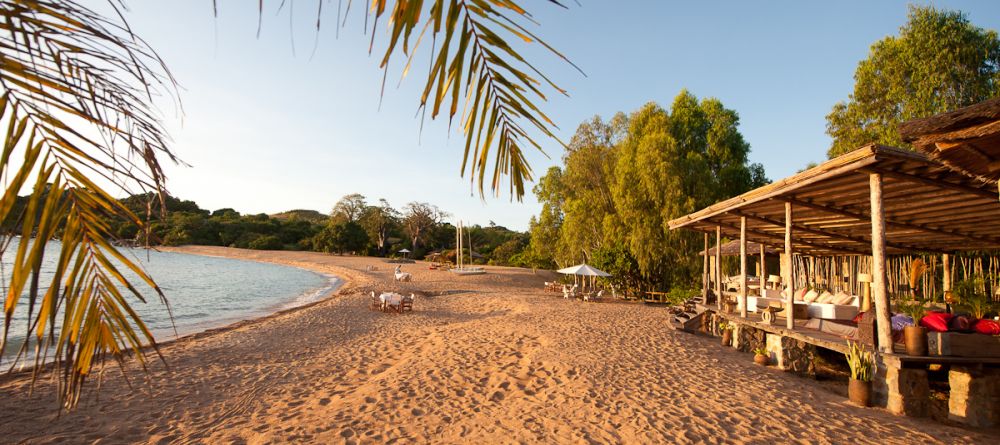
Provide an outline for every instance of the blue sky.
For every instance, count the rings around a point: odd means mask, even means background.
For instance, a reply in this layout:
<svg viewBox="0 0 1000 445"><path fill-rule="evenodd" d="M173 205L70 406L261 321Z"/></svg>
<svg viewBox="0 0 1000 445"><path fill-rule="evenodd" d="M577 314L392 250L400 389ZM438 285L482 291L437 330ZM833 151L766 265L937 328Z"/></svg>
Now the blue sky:
<svg viewBox="0 0 1000 445"><path fill-rule="evenodd" d="M465 222L495 223L523 231L540 206L529 192L521 204L504 194L482 200L459 174L463 139L443 121L421 123L416 114L422 78L417 69L396 88L399 66L391 72L380 108L378 98L382 75L375 56L369 56L358 0L345 28L335 29L337 1L324 2L323 27L315 31L316 2L300 0L276 14L280 1L266 1L262 35L257 39L257 1L219 0L219 16L213 18L211 0L129 1L128 21L160 54L182 86L183 118L166 102L162 108L177 154L193 167L167 166L168 188L176 196L197 201L204 208L232 207L244 213L272 213L301 207L327 212L342 195L358 192L374 202L383 197L398 208L411 201L431 202ZM618 111L632 111L651 100L667 107L683 87L700 97L716 97L741 116L740 130L752 147L751 161L763 163L771 180L788 176L812 161L822 161L830 142L825 133L825 116L837 101L845 100L852 90L854 69L874 41L896 33L907 17L907 1L816 2L812 1L737 2L709 1L687 2L581 0L566 10L538 1L521 1L541 24L537 32L584 70L586 77L545 54L528 51L550 77L570 92L570 98L554 97L543 107L559 126L559 136L567 141L579 123L595 115L609 117ZM1000 29L1000 1L933 1L936 7L964 10L975 25L990 29ZM527 155L537 177L561 160L562 148L551 140L545 144L549 158L535 151Z"/></svg>

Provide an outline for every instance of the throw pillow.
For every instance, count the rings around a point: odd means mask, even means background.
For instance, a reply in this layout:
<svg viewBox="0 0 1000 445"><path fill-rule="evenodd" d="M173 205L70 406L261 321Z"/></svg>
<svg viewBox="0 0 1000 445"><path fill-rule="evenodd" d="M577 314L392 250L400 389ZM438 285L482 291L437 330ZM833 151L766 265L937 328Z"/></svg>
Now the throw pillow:
<svg viewBox="0 0 1000 445"><path fill-rule="evenodd" d="M811 303L816 301L819 296L819 294L814 290L809 290L804 296L802 300L808 303Z"/></svg>
<svg viewBox="0 0 1000 445"><path fill-rule="evenodd" d="M833 294L828 291L824 291L817 300L817 302L834 304L834 300L835 298L834 294Z"/></svg>
<svg viewBox="0 0 1000 445"><path fill-rule="evenodd" d="M948 323L952 317L952 314L941 312L928 312L920 321L920 325L932 331L939 332L948 332Z"/></svg>
<svg viewBox="0 0 1000 445"><path fill-rule="evenodd" d="M990 335L1000 335L1000 325L997 321L985 319L980 319L974 326L975 331L981 334Z"/></svg>
<svg viewBox="0 0 1000 445"><path fill-rule="evenodd" d="M854 302L854 297L840 290L835 296L832 302L837 305L850 305Z"/></svg>

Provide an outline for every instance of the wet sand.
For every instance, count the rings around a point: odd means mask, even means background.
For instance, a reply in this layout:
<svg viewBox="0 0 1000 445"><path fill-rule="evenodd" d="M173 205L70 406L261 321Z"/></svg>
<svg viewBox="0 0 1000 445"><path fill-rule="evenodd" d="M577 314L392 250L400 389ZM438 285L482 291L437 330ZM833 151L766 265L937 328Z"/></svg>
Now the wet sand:
<svg viewBox="0 0 1000 445"><path fill-rule="evenodd" d="M883 410L857 408L816 381L752 364L752 356L719 346L717 340L673 331L665 309L635 304L570 301L540 290L552 272L487 266L487 275L457 277L447 272L428 270L426 263L402 265L413 277L412 283L394 283L391 265L378 258L345 257L303 252L268 252L206 247L184 247L178 251L281 263L337 275L348 281L335 295L319 303L168 343L162 348L168 364L154 363L148 376L131 371L131 389L116 368L107 370L100 394L91 390L75 411L58 416L52 381L45 379L28 395L26 376L0 383L0 436L3 442L61 443L429 443L993 443L997 432L950 427L930 420L894 416ZM395 290L417 295L413 313L390 314L368 311L369 291Z"/></svg>

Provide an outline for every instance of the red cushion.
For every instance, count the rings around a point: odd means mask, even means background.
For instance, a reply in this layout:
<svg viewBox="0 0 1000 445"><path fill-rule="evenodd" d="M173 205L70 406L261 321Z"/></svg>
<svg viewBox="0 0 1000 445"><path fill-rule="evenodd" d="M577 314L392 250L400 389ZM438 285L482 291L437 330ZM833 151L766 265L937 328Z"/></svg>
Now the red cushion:
<svg viewBox="0 0 1000 445"><path fill-rule="evenodd" d="M975 331L982 334L991 335L1000 335L1000 323L994 320L982 319L977 322L974 327Z"/></svg>
<svg viewBox="0 0 1000 445"><path fill-rule="evenodd" d="M932 331L939 332L948 332L948 324L952 316L952 314L941 312L929 312L920 320L920 325Z"/></svg>

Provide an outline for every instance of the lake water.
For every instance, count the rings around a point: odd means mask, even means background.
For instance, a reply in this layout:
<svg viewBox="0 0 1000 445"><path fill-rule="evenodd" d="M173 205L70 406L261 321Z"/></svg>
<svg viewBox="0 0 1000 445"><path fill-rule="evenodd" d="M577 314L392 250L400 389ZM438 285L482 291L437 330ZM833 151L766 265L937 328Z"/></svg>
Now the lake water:
<svg viewBox="0 0 1000 445"><path fill-rule="evenodd" d="M283 265L138 249L122 249L126 254L138 260L163 290L169 302L177 332L181 336L227 325L242 320L256 318L276 311L309 303L321 299L343 283L339 278ZM123 292L159 342L176 338L166 307L148 285L137 286L147 299L147 303L143 303L126 291ZM27 299L22 299L19 303L8 339L10 343L4 355L9 357L24 339ZM6 295L17 245L17 239L2 255L2 295ZM41 284L48 283L51 278L52 266L59 255L60 243L52 242L46 248L46 265L43 269Z"/></svg>

